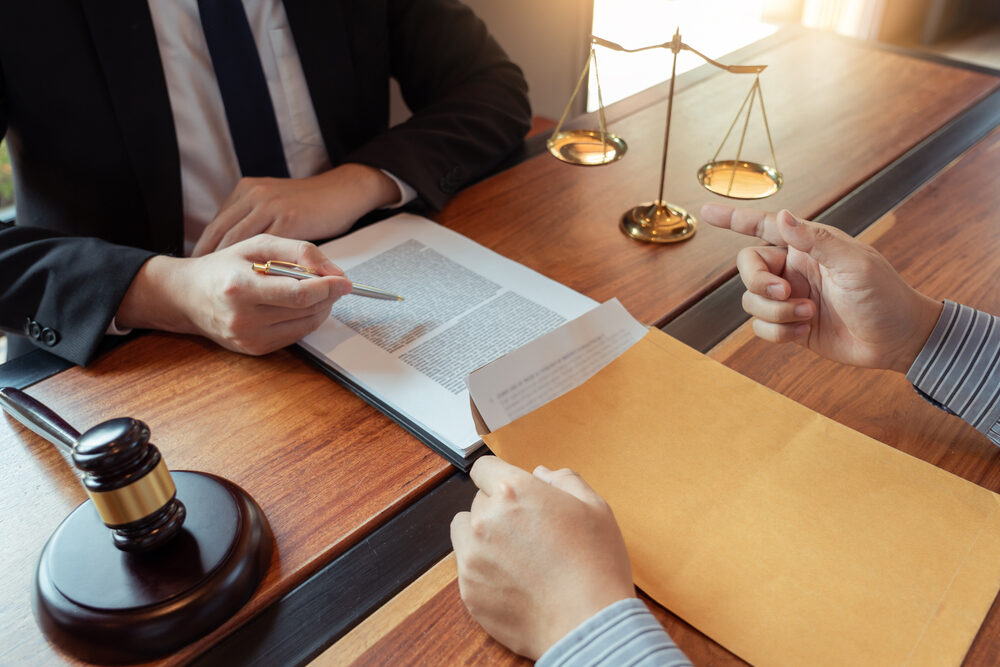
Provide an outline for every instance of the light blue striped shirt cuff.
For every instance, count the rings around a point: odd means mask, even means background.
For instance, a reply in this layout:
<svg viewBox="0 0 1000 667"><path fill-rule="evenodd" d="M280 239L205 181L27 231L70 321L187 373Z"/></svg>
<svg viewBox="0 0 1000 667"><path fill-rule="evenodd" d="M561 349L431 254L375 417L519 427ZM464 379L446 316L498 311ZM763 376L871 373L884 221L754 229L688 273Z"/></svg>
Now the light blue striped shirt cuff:
<svg viewBox="0 0 1000 667"><path fill-rule="evenodd" d="M578 626L552 646L536 663L537 667L581 667L586 666L629 667L691 667L691 663L674 642L641 600L633 597L617 602L605 608Z"/></svg>
<svg viewBox="0 0 1000 667"><path fill-rule="evenodd" d="M945 301L943 311L928 340L907 373L907 377L921 396L943 409L958 416L988 437L995 444L1000 445L1000 318L950 301Z"/></svg>

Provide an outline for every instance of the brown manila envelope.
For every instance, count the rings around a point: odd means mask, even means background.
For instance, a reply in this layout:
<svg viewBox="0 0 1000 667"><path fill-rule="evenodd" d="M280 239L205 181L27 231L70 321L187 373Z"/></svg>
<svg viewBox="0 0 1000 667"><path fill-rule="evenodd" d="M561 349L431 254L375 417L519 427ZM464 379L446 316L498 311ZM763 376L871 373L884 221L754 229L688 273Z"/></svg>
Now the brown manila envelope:
<svg viewBox="0 0 1000 667"><path fill-rule="evenodd" d="M654 329L583 384L490 433L473 405L485 442L500 457L529 471L539 464L576 469L611 505L627 542L637 587L745 660L761 665L960 665L1000 587L1000 513L996 494L843 426L731 370Z"/></svg>

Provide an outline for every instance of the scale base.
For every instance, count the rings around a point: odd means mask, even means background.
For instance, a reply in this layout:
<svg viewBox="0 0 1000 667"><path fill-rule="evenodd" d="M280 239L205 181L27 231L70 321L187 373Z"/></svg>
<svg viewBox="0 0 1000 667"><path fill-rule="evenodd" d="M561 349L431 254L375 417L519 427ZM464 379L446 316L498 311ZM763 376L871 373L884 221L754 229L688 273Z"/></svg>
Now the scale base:
<svg viewBox="0 0 1000 667"><path fill-rule="evenodd" d="M90 663L117 664L148 661L172 652L215 629L237 611L251 597L269 567L273 537L263 512L248 494L230 481L205 473L176 471L172 473L178 497L187 509L187 518L179 534L162 548L143 554L122 552L113 545L111 534L88 499L63 521L44 546L36 571L32 605L39 625L50 640L69 653Z"/></svg>
<svg viewBox="0 0 1000 667"><path fill-rule="evenodd" d="M671 243L687 240L694 235L697 225L696 219L684 209L665 202L657 201L639 205L627 211L623 216L620 223L621 230L630 237L644 242Z"/></svg>

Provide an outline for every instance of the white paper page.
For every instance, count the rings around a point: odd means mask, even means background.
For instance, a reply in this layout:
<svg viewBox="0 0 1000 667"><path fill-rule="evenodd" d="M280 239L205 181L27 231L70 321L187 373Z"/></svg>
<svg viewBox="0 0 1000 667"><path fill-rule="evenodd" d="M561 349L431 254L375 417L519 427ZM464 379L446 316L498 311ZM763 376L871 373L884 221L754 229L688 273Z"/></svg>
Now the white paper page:
<svg viewBox="0 0 1000 667"><path fill-rule="evenodd" d="M469 396L464 380L468 373L594 307L594 301L429 220L409 214L401 214L323 245L322 250L353 280L404 296L404 301L386 301L346 295L333 306L330 320L305 338L299 344L321 357L449 446L464 455L481 443L469 413Z"/></svg>
<svg viewBox="0 0 1000 667"><path fill-rule="evenodd" d="M647 329L632 317L615 298L564 325L511 352L494 362L473 372L467 380L473 400L487 426L493 431L536 409L582 384L646 335Z"/></svg>

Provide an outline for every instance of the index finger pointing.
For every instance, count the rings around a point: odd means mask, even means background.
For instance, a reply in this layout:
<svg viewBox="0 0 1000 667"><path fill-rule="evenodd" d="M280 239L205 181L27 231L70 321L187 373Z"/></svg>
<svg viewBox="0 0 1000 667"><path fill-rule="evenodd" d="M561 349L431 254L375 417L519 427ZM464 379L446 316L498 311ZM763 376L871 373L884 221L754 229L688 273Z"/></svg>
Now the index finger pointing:
<svg viewBox="0 0 1000 667"><path fill-rule="evenodd" d="M714 226L728 229L749 236L755 236L778 247L787 245L777 227L777 215L773 213L744 208L736 208L729 206L717 204L705 204L701 210L701 218Z"/></svg>

